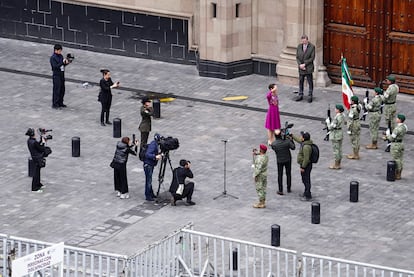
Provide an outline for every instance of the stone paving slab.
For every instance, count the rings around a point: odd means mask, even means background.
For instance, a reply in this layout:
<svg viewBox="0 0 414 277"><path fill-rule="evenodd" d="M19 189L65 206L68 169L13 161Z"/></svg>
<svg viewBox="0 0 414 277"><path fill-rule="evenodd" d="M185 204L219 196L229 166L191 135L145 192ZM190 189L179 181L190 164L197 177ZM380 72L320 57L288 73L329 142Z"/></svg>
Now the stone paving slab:
<svg viewBox="0 0 414 277"><path fill-rule="evenodd" d="M361 161L343 160L343 170L333 171L326 169L332 160L331 143L323 141L324 134L322 121L327 107L341 101L340 85L316 89L314 103L292 101L296 87L279 84L281 102L282 120L294 123L293 133L308 130L321 150L321 159L312 172L312 193L321 205L321 225L311 224L311 203L299 201L298 195L303 189L297 165L293 163L293 192L284 196L276 196L277 178L275 155L270 150L267 209L257 210L251 207L257 198L251 176L251 149L266 141L264 122L267 105L265 98L268 84L277 81L273 78L253 75L231 80L224 80L199 77L195 66L179 65L64 48L64 53L74 52L76 59L67 69L66 78L76 80L66 82L66 110L51 110L52 87L48 60L53 46L0 38L0 133L3 140L1 146L0 182L3 187L0 224L2 233L53 242L64 241L68 244L122 254L132 254L192 221L196 230L270 245L270 226L278 223L281 227L281 246L300 251L414 270L411 259L414 252L414 208L411 201L413 173L413 135L406 136L405 166L402 181L386 182L386 163L391 157L382 150L386 144L380 141L381 150L373 151L361 150ZM144 202L144 175L141 162L132 156L127 164L131 199L119 200L113 192L113 173L109 167L118 139L112 137L112 128L99 126L100 105L97 101L98 88L94 86L82 87L83 82L96 83L101 77L99 69L103 67L110 68L114 80L121 80L122 87L137 91L115 90L111 116L122 118L122 134L129 136L138 132L137 127L140 121L138 96L143 92L170 93L179 98L161 106L161 118L153 121L153 131L179 138L181 147L170 154L174 168L183 157L192 161L196 185L194 199L196 206L188 207L180 203L175 207ZM29 155L24 134L28 127L52 128L54 139L47 143L53 150L42 173L42 182L48 186L43 194L30 193L31 178L27 177L27 159ZM398 95L398 110L406 114L409 128L412 124L414 98L409 95ZM223 139L227 139L227 192L238 197L212 200L223 192ZM359 203L349 203L349 183L352 179L360 182ZM71 157L71 139L74 135L81 137L81 157ZM233 102L234 106L225 106L222 97L246 94L249 99ZM172 175L168 169L160 192L167 191ZM362 128L362 145L369 144L368 130ZM349 138L344 139L344 155L350 152ZM157 169L154 173L154 189L158 188ZM364 95L364 88L355 88L356 94Z"/></svg>

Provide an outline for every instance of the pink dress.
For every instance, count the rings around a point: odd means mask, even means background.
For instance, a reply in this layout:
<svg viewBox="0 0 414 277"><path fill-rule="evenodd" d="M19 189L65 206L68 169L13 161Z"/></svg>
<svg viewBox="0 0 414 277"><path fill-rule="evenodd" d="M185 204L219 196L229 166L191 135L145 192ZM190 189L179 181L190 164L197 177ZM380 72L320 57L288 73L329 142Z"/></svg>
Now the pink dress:
<svg viewBox="0 0 414 277"><path fill-rule="evenodd" d="M278 101L279 103L278 96L276 95L272 95L272 91L269 91L266 97L268 102L269 106L266 118L265 127L266 129L271 130L280 129L281 127L279 110Z"/></svg>

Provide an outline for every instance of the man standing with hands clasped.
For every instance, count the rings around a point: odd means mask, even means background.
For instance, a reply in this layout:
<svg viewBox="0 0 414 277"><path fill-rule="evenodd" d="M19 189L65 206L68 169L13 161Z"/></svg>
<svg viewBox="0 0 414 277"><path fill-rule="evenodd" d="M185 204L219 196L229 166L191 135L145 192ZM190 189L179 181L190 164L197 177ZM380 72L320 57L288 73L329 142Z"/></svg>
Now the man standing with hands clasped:
<svg viewBox="0 0 414 277"><path fill-rule="evenodd" d="M314 68L315 50L315 46L308 41L308 35L302 35L301 39L301 43L297 46L296 59L298 65L299 75L299 93L295 101L300 101L303 99L304 89L304 82L305 76L309 85L308 102L311 103L313 98L313 74Z"/></svg>

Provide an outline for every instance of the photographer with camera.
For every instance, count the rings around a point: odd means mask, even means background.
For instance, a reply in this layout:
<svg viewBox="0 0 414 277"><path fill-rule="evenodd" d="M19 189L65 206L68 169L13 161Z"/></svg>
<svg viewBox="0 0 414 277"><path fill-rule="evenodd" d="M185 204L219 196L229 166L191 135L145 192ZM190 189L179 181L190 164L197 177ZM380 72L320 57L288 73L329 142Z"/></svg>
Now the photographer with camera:
<svg viewBox="0 0 414 277"><path fill-rule="evenodd" d="M291 191L291 150L295 150L295 144L292 139L292 137L288 129L279 130L281 129L275 129L275 141L270 145L275 152L277 161L278 175L278 189L277 194L284 195L283 190L283 167L286 171L287 181L287 192L290 193ZM285 133L288 132L288 134Z"/></svg>
<svg viewBox="0 0 414 277"><path fill-rule="evenodd" d="M120 84L120 82L113 83L110 71L107 69L103 69L99 71L103 74L103 78L100 81L100 91L98 97L98 101L101 102L102 107L101 112L100 120L101 122L101 126L105 126L105 124L111 125L110 124L109 117L110 109L112 101L112 97L111 88L118 88Z"/></svg>
<svg viewBox="0 0 414 277"><path fill-rule="evenodd" d="M44 168L46 164L46 160L45 158L48 154L45 155L45 151L46 149L44 145L46 141L45 136L41 136L39 141L36 140L35 130L33 128L29 128L25 134L29 137L27 141L28 148L30 152L34 167L33 169L32 188L32 192L36 192L40 193L43 192L42 187L44 187L40 180L40 171L43 166Z"/></svg>
<svg viewBox="0 0 414 277"><path fill-rule="evenodd" d="M153 109L151 105L151 101L148 97L144 97L141 102L142 102L142 105L140 109L140 113L142 118L141 123L140 123L138 128L141 134L141 143L140 147L142 147L147 144L148 139L150 131L151 131L151 117L153 114Z"/></svg>
<svg viewBox="0 0 414 277"><path fill-rule="evenodd" d="M186 178L193 178L193 174L190 168L191 166L190 161L182 159L179 163L180 167L175 168L173 171L173 177L171 185L169 189L170 193L172 194L171 203L172 206L176 206L176 201L186 198L186 205L195 205L196 203L192 201L192 196L194 189L194 182L188 181L187 182Z"/></svg>
<svg viewBox="0 0 414 277"><path fill-rule="evenodd" d="M114 170L114 187L118 197L121 199L129 199L129 194L127 176L127 169L126 167L128 159L128 155L131 154L136 156L138 154L130 148L138 144L138 140L134 141L132 145L130 145L130 137L123 137L117 144L115 154L111 166Z"/></svg>
<svg viewBox="0 0 414 277"><path fill-rule="evenodd" d="M64 75L65 67L73 61L74 55L68 54L66 58L63 58L62 51L62 47L59 43L54 46L54 52L50 58L50 62L53 74L52 76L53 80L53 89L52 108L57 109L68 107L63 103L65 92L65 79Z"/></svg>
<svg viewBox="0 0 414 277"><path fill-rule="evenodd" d="M162 157L159 150L159 145L158 145L161 139L161 137L157 132L154 136L154 140L149 144L143 161L143 164L145 176L145 197L147 201L155 201L154 197L156 197L153 191L152 184L152 177L154 168Z"/></svg>

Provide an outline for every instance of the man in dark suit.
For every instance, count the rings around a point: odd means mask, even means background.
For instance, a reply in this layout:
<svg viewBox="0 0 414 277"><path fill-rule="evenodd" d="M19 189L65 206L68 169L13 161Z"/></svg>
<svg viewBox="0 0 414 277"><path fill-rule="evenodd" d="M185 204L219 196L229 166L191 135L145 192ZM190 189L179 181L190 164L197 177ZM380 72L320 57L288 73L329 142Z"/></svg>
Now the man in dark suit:
<svg viewBox="0 0 414 277"><path fill-rule="evenodd" d="M177 200L181 200L185 198L187 199L187 205L195 205L195 202L192 201L192 196L194 189L194 182L188 182L184 179L189 178L193 178L193 174L190 168L191 164L190 161L184 160L179 160L180 167L175 168L173 171L173 179L169 190L172 194L171 205L175 206ZM180 189L178 188L182 185Z"/></svg>
<svg viewBox="0 0 414 277"><path fill-rule="evenodd" d="M142 102L142 106L141 107L140 112L142 119L140 124L138 128L141 134L141 144L140 146L142 147L147 144L148 139L150 131L151 131L151 117L153 114L153 109L151 106L151 101L148 97L144 97L141 102Z"/></svg>
<svg viewBox="0 0 414 277"><path fill-rule="evenodd" d="M301 39L301 43L297 46L296 60L298 65L299 75L299 94L296 99L296 101L300 101L303 99L304 85L304 80L306 76L309 87L309 94L308 102L311 103L313 96L313 74L314 68L315 50L315 46L308 41L308 35L302 35Z"/></svg>

